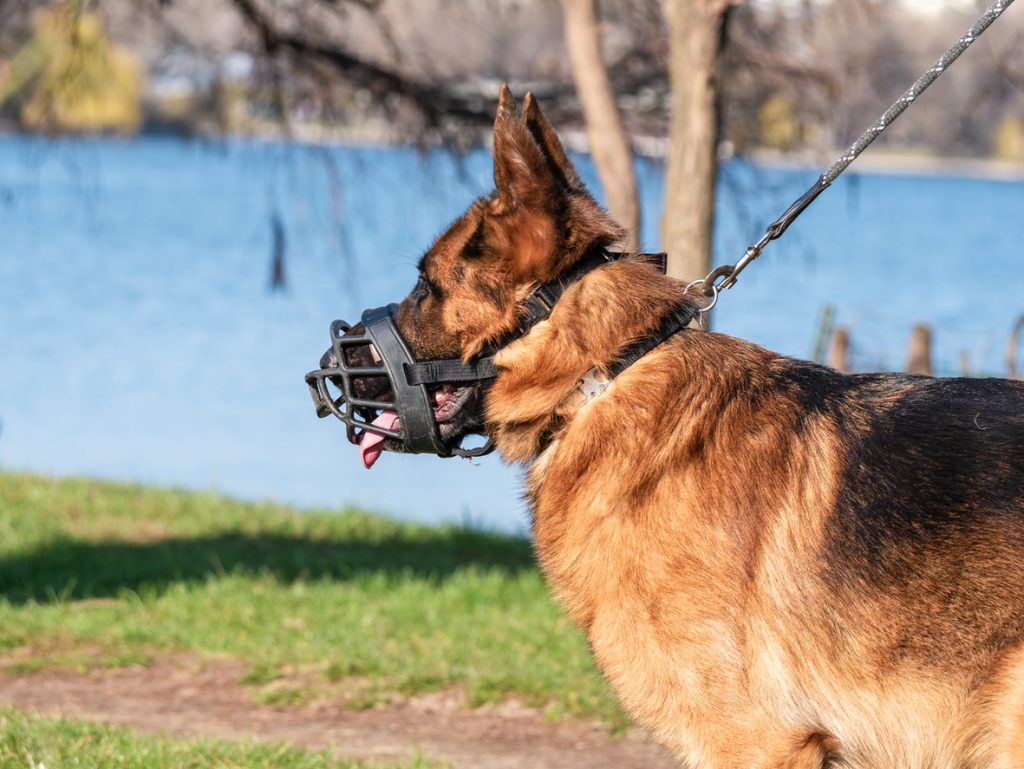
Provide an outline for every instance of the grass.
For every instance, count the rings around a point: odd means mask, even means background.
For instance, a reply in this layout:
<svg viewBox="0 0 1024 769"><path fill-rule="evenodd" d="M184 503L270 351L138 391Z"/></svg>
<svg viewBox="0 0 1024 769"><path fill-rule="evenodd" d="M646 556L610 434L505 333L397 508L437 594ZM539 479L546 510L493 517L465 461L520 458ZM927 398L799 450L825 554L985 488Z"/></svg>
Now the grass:
<svg viewBox="0 0 1024 769"><path fill-rule="evenodd" d="M274 743L234 743L210 740L174 740L139 735L127 730L82 722L28 715L12 709L0 708L0 769L37 769L72 766L88 769L205 769L212 767L219 769L431 769L439 766L416 757L406 763L384 764L334 760L326 752L316 753Z"/></svg>
<svg viewBox="0 0 1024 769"><path fill-rule="evenodd" d="M65 664L82 668L145 662L168 650L238 658L248 665L244 679L259 701L289 703L320 696L343 698L351 707L366 707L394 697L458 686L472 706L515 696L556 716L597 716L616 728L625 720L595 668L583 637L552 602L526 540L456 527L431 527L397 522L352 510L298 514L283 505L245 503L208 494L81 480L55 480L17 473L0 473L0 658L19 671Z"/></svg>

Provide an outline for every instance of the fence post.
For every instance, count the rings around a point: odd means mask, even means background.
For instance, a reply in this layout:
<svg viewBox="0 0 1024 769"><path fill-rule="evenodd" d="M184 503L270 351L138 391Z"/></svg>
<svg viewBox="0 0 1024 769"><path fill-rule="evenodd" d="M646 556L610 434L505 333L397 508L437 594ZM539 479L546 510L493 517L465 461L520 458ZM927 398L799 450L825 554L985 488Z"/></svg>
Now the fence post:
<svg viewBox="0 0 1024 769"><path fill-rule="evenodd" d="M837 326L831 336L826 361L826 365L844 374L850 373L850 332L845 326Z"/></svg>
<svg viewBox="0 0 1024 769"><path fill-rule="evenodd" d="M933 376L931 348L932 342L932 331L929 325L922 323L918 323L912 329L910 341L907 368L907 373Z"/></svg>

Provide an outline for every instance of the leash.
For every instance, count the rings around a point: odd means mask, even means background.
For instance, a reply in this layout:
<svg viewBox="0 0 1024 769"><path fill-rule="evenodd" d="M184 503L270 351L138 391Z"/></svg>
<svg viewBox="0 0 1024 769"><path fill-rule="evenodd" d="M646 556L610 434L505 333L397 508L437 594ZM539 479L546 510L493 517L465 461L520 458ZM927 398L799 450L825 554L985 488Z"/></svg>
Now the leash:
<svg viewBox="0 0 1024 769"><path fill-rule="evenodd" d="M686 287L702 286L704 295L711 301L699 311L701 315L711 310L717 302L721 291L731 288L736 284L739 274L752 262L759 257L768 243L780 237L804 210L847 169L860 154L880 135L982 34L994 23L1014 0L996 0L984 13L979 20L870 127L831 165L805 193L792 203L780 217L768 226L761 238L747 248L743 256L733 265L718 266L704 278L694 281Z"/></svg>

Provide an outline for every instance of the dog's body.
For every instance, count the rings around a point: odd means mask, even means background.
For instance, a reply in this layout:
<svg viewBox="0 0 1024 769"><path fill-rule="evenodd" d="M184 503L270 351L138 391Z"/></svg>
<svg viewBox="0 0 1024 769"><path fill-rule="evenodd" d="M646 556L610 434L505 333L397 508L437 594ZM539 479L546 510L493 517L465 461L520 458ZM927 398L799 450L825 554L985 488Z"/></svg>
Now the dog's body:
<svg viewBox="0 0 1024 769"><path fill-rule="evenodd" d="M821 767L829 756L837 767L1024 767L1024 418L1024 386L996 382L879 376L847 377L714 334L682 333L629 368L600 398L579 410L533 465L529 478L537 550L545 573L575 621L587 632L595 657L628 711L694 767ZM492 395L491 414L517 405L540 375L529 363L545 357L510 348L518 389L499 380ZM549 335L558 336L559 322L586 327L586 318L553 316ZM546 348L550 342L528 338L520 346Z"/></svg>
<svg viewBox="0 0 1024 769"><path fill-rule="evenodd" d="M627 368L599 397L588 401L576 387L587 370L606 367L625 346L651 332L670 309L687 300L683 286L638 260L602 266L569 288L545 322L497 353L498 376L484 397L485 425L506 460L529 464L528 487L537 552L544 572L569 614L587 633L595 658L629 712L691 767L937 769L1024 767L1024 384L993 380L944 380L894 375L847 376L712 333L684 329ZM399 308L397 321L417 358L458 354L468 359L515 327L518 303L533 284L549 280L589 252L615 240L621 233L588 196L556 138L529 95L521 118L504 89L495 130L495 195L479 201L437 241L421 262L421 283Z"/></svg>

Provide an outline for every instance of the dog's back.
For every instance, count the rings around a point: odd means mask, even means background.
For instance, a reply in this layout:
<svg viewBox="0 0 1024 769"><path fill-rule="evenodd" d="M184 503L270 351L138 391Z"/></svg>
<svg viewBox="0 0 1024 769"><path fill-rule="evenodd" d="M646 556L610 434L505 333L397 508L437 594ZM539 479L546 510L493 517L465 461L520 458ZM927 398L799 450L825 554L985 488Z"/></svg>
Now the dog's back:
<svg viewBox="0 0 1024 769"><path fill-rule="evenodd" d="M840 379L838 400L843 404L835 421L847 440L837 498L829 516L823 551L827 584L840 596L851 582L861 583L875 594L900 596L901 606L914 608L916 626L903 628L891 641L892 663L906 658L926 667L931 664L975 669L973 674L984 676L992 651L1017 642L1024 636L1024 391L1024 383L993 379L938 379L902 376L866 375Z"/></svg>

